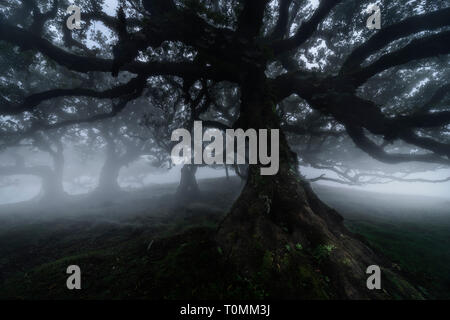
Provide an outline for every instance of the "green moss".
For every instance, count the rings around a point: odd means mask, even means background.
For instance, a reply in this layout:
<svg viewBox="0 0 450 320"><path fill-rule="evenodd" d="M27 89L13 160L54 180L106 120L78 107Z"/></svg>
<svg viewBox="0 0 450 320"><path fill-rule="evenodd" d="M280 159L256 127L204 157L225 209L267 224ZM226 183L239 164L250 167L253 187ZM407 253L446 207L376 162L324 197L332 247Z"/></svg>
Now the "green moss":
<svg viewBox="0 0 450 320"><path fill-rule="evenodd" d="M385 283L385 287L388 293L393 292L394 298L400 300L406 297L410 299L419 300L423 300L424 298L423 296L418 294L414 294L415 290L408 282L401 278L400 278L393 273L383 268L383 272L386 284ZM389 290L394 287L396 290Z"/></svg>
<svg viewBox="0 0 450 320"><path fill-rule="evenodd" d="M351 260L348 258L344 258L342 261L343 264L347 266L350 266L351 264Z"/></svg>
<svg viewBox="0 0 450 320"><path fill-rule="evenodd" d="M261 299L267 297L268 294L261 285L259 279L251 277L245 277L234 271L228 263L223 260L214 243L209 240L201 240L197 239L189 242L184 245L170 251L165 258L157 263L154 283L156 287L155 291L160 292L162 298L173 299L186 299L190 298L203 299Z"/></svg>
<svg viewBox="0 0 450 320"><path fill-rule="evenodd" d="M328 285L324 279L323 275L314 268L314 264L302 253L297 251L289 252L282 257L281 264L282 273L286 278L285 283L292 294L296 296L300 299L329 299L330 295L326 292L332 294L333 290Z"/></svg>
<svg viewBox="0 0 450 320"><path fill-rule="evenodd" d="M273 253L269 251L266 251L263 258L262 269L264 271L271 270L273 266L273 260L274 262Z"/></svg>
<svg viewBox="0 0 450 320"><path fill-rule="evenodd" d="M102 250L92 251L86 254L69 256L37 267L26 273L20 273L6 283L0 294L0 298L32 299L36 297L47 299L141 299L250 299L281 298L328 299L326 282L312 269L312 264L301 251L291 250L280 257L275 252L264 250L256 234L253 245L255 263L260 266L258 271L249 275L242 275L239 270L234 270L224 258L222 251L212 239L215 229L197 228L155 243L150 251L150 255L147 251L148 239L144 237L129 241L120 246ZM66 287L67 274L65 273L67 266L72 264L79 265L82 271L82 291L69 291ZM156 258L151 254L156 254L160 248L165 248L162 257Z"/></svg>
<svg viewBox="0 0 450 320"><path fill-rule="evenodd" d="M319 262L327 258L328 258L332 251L336 248L334 245L330 244L326 245L322 244L318 246L313 250L313 255L315 259L319 261Z"/></svg>
<svg viewBox="0 0 450 320"><path fill-rule="evenodd" d="M216 222L211 215L188 218L166 209L149 209L146 204L138 209L151 215L151 226L144 229L108 227L84 228L81 232L67 233L68 226L79 225L79 219L68 225L68 219L40 222L22 223L13 228L7 223L0 225L0 240L9 244L2 247L0 258L2 282L0 292L0 298L37 299L160 299L166 297L180 297L214 299L251 299L270 298L323 299L337 297L332 283L327 281L326 268L314 257L305 242L303 250L299 250L295 243L290 244L291 251L287 253L284 247L270 252L262 243L257 233L248 251L256 251L254 259L257 271L245 276L237 270L233 270L228 263L224 262L225 256L207 234L207 229L214 233ZM449 223L436 219L431 223L417 222L366 220L362 215L360 219L347 221L353 231L363 234L372 245L398 264L403 272L408 272L410 283L419 283L421 292L428 298L447 298L449 294L448 245ZM394 298L410 298L407 282L383 271L382 286L388 293L399 292ZM82 290L77 292L66 290L67 265L78 264L82 270ZM155 245L147 252L148 245L153 239L162 239L163 243L172 243L165 246L164 254L156 260L152 255ZM211 203L229 206L234 198L234 194L223 191L220 195L212 198ZM90 217L95 214L108 215L102 211L110 209L92 207L87 209ZM137 207L125 201L121 207L115 208L114 212L128 212L128 207ZM322 246L324 260L334 249ZM343 265L350 265L353 261L344 257L340 260ZM234 243L238 234L232 231L229 236ZM263 208L261 204L253 206L259 213ZM171 278L165 276L161 270L170 271ZM175 243L170 242L175 235L180 237ZM359 204L353 209L358 212L362 209ZM72 211L81 210L75 205ZM144 216L135 222L145 221ZM207 227L196 231L198 226ZM286 225L279 226L287 231ZM28 249L33 248L34 254Z"/></svg>

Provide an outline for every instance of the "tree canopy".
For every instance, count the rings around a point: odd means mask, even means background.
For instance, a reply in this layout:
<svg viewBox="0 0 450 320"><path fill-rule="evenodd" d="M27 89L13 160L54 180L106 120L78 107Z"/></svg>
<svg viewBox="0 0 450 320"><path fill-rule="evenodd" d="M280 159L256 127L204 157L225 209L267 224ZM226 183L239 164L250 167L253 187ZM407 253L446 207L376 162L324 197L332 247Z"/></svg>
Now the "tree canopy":
<svg viewBox="0 0 450 320"><path fill-rule="evenodd" d="M383 28L378 33L366 28L365 21L369 15L364 11L371 2L331 1L152 1L120 1L120 8L114 17L105 13L103 1L76 1L82 10L83 29L70 32L65 26L67 1L30 1L3 1L1 12L2 75L1 115L18 119L44 112L52 121L36 121L33 125L22 123L14 136L25 137L38 130L56 128L84 122L92 122L117 115L133 100L149 94L157 81L177 82L185 93L196 87L204 93L197 99L209 99L208 104L198 111L197 118L218 104L219 97L206 93L214 86L219 87L231 82L231 90L241 89L253 67L263 70L279 113L285 113L283 105L290 104L285 125L286 131L302 135L347 135L356 146L376 159L388 163L419 161L448 165L449 156L448 135L449 112L446 108L448 100L448 27L450 12L444 2L418 1L405 4L387 4L382 9ZM66 104L80 110L80 98L91 103L86 112L65 110ZM226 124L217 112L210 112L211 124L220 127ZM100 23L112 32L109 37L94 28ZM311 116L321 121L311 121Z"/></svg>

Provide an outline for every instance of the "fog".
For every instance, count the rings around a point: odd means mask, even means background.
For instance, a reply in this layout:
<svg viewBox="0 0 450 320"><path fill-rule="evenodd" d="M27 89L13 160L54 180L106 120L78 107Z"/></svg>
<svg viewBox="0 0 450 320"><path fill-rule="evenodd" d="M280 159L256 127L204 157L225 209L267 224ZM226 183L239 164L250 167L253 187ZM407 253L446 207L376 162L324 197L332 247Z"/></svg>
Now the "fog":
<svg viewBox="0 0 450 320"><path fill-rule="evenodd" d="M100 153L90 155L88 160L84 159L81 161L79 156L69 144L64 152L65 164L63 179L63 183L64 191L70 195L74 195L87 194L95 190L98 185L99 176L105 161L105 157ZM137 189L160 184L177 184L180 182L182 165L177 165L170 168L153 167L145 155L141 155L137 160L121 168L118 179L119 186L125 191L132 191ZM41 190L42 185L40 177L28 175L9 175L6 177L0 177L0 205L15 203L32 200L38 196ZM51 159L45 154L37 152L28 153L26 151L23 156L28 166L37 166L46 165L51 167ZM196 174L197 179L204 179L221 177L225 177L225 171L223 165L217 168L201 167ZM16 155L17 150L13 153L4 152L0 158L3 164L12 165L11 161ZM230 169L229 176L235 176L234 172Z"/></svg>
<svg viewBox="0 0 450 320"><path fill-rule="evenodd" d="M319 184L343 188L351 190L351 189L375 192L389 194L415 195L431 197L436 197L448 199L450 198L450 182L438 183L405 182L391 182L383 184L377 184L361 186L348 186L332 182L319 182ZM411 179L415 178L419 179L434 180L445 178L450 176L450 170L443 169L441 170L417 173L410 176ZM309 177L313 177L321 174L321 171L309 168L303 168L303 172ZM349 197L351 197L351 192L349 192Z"/></svg>
<svg viewBox="0 0 450 320"><path fill-rule="evenodd" d="M35 177L18 175L10 177L12 181L6 186L0 188L0 205L5 204L17 203L30 200L38 196L41 186L40 178ZM142 184L138 184L127 180L127 171L133 167L122 169L119 178L119 184L126 190L134 190L140 187L150 186L156 184L177 184L180 180L182 166L180 165L160 173L150 174L146 174ZM64 182L64 188L67 193L71 195L86 194L93 190L97 183L98 177L85 175L82 175L77 178L83 186L77 183L71 182ZM225 176L224 170L205 168L200 168L197 174L198 179L216 178ZM230 176L236 176L231 171Z"/></svg>
<svg viewBox="0 0 450 320"><path fill-rule="evenodd" d="M151 167L143 155L139 160L121 169L118 180L120 187L127 191L131 191L159 184L176 184L180 182L182 164L169 169ZM350 186L335 182L319 181L314 184L341 188L348 191L348 197L352 198L351 190L369 191L384 194L399 194L404 195L434 197L450 199L450 182L440 183L405 182L392 182L380 184L370 184L362 186ZM63 183L64 191L70 195L86 194L95 190L98 183L98 177L105 158L100 155L93 159L84 162L76 161L77 156L72 153L71 155L66 154L66 165ZM15 203L31 200L39 195L41 187L41 180L37 177L26 175L14 175L0 179L4 183L0 185L0 205ZM220 166L216 168L202 167L198 170L196 176L198 180L222 177L226 176L224 167ZM443 169L434 171L422 172L409 175L410 179L439 179L450 176L450 170ZM335 176L332 171L320 170L301 166L300 170L305 177L312 179L325 173L331 177ZM33 164L45 164L49 159L43 155L37 156L33 154ZM235 172L229 169L229 176L236 176ZM2 159L7 158L4 154Z"/></svg>

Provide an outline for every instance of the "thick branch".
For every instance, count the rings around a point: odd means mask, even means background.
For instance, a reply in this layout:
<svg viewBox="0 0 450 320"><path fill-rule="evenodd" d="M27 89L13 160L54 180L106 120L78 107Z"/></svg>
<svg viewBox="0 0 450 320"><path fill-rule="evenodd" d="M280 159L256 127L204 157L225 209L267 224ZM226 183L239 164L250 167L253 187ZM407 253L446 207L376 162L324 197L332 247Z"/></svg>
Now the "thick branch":
<svg viewBox="0 0 450 320"><path fill-rule="evenodd" d="M277 23L270 37L272 39L281 39L286 35L288 31L289 17L289 8L292 2L292 0L280 0L279 3L279 11Z"/></svg>
<svg viewBox="0 0 450 320"><path fill-rule="evenodd" d="M103 99L112 99L121 97L130 94L139 89L142 85L143 79L138 77L133 79L126 84L103 91L98 91L84 88L66 89L54 89L31 95L25 98L22 104L14 106L8 106L0 108L0 114L4 115L8 114L9 115L18 114L27 111L31 111L41 103L48 100L60 97L87 97Z"/></svg>
<svg viewBox="0 0 450 320"><path fill-rule="evenodd" d="M450 160L440 157L433 153L423 154L398 154L388 153L379 146L372 141L367 137L365 135L362 129L357 127L347 126L347 131L349 135L357 146L364 151L374 158L382 162L393 164L404 162L412 162L416 161L421 162L437 163L446 164L450 164Z"/></svg>
<svg viewBox="0 0 450 320"><path fill-rule="evenodd" d="M114 117L118 114L126 107L128 103L140 97L144 88L144 83L141 83L141 87L137 88L134 92L124 97L116 104L114 104L111 111L106 113L98 114L93 116L82 118L65 120L51 124L41 124L32 126L32 127L24 132L16 134L12 137L6 140L8 141L0 147L6 147L15 145L24 139L28 138L32 136L39 131L45 131L57 129L73 125L85 123L91 123L96 122Z"/></svg>
<svg viewBox="0 0 450 320"><path fill-rule="evenodd" d="M246 37L251 39L256 37L258 35L263 23L263 19L268 0L244 0L244 7L239 17L238 21L238 25L237 32Z"/></svg>
<svg viewBox="0 0 450 320"><path fill-rule="evenodd" d="M433 30L450 25L450 7L445 9L425 14L412 17L384 28L359 47L354 50L348 57L344 63L340 73L350 72L354 68L358 68L361 63L368 57L392 42L403 37L405 37L424 30Z"/></svg>
<svg viewBox="0 0 450 320"><path fill-rule="evenodd" d="M421 137L409 130L410 131L404 131L399 134L399 137L406 142L425 149L432 151L436 154L447 157L450 161L450 144L442 143L430 138L426 137Z"/></svg>
<svg viewBox="0 0 450 320"><path fill-rule="evenodd" d="M354 85L359 86L367 81L368 79L377 74L392 67L401 65L415 60L438 56L450 53L450 31L440 33L422 38L416 39L412 41L406 46L396 51L384 55L376 61L368 66L350 75L354 78Z"/></svg>
<svg viewBox="0 0 450 320"><path fill-rule="evenodd" d="M92 57L86 57L75 55L57 47L47 40L24 30L18 27L0 23L0 39L19 46L24 50L34 49L45 55L60 65L66 67L71 70L86 73L91 71L104 72L111 72L114 61L110 60ZM223 80L223 78L229 78L234 79L235 75L224 70L220 71L216 70L211 67L202 67L190 62L149 62L145 63L141 62L131 62L120 69L136 74L157 75L173 75L183 77L197 77L208 76L208 78ZM228 75L222 74L222 71Z"/></svg>
<svg viewBox="0 0 450 320"><path fill-rule="evenodd" d="M404 127L417 128L422 128L439 127L450 123L450 111L442 111L444 112L439 112L423 114L416 114L409 116L398 116L395 121L400 125Z"/></svg>

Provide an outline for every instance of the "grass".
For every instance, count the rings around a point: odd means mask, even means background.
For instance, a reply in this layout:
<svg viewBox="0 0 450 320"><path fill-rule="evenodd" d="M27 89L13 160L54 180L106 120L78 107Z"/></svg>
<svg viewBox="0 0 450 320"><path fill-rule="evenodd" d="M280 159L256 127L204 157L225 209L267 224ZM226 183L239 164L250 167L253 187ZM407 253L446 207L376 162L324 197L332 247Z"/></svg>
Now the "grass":
<svg viewBox="0 0 450 320"><path fill-rule="evenodd" d="M343 189L317 186L316 190L322 199L337 209L345 218L345 224L351 231L361 234L377 249L397 264L397 267L408 273L413 280L421 286L423 291L431 298L450 299L450 203L442 199L429 197L387 195L383 194L352 191L351 196Z"/></svg>
<svg viewBox="0 0 450 320"><path fill-rule="evenodd" d="M398 265L398 267L407 272L414 281L422 286L426 293L431 297L442 299L450 299L450 225L422 224L419 226L413 223L407 223L396 225L381 223L370 223L358 221L358 222L348 222L349 229L364 236L373 246L383 253Z"/></svg>
<svg viewBox="0 0 450 320"><path fill-rule="evenodd" d="M239 193L240 183L236 180L226 181L206 180L199 183L205 195L196 202L186 205L176 203L172 197L162 194L174 192L175 186L158 186L124 195L107 201L79 199L65 208L34 208L28 204L1 206L0 214L0 299L188 299L193 297L202 299L283 298L283 290L277 286L276 274L270 269L271 257L269 252L264 258L260 272L252 277L242 277L223 263L223 252L211 239L215 228ZM450 208L443 200L402 196L394 202L392 196L360 192L317 186L319 196L343 214L350 229L365 236L367 240L409 274L430 298L450 299ZM318 277L314 270L297 267L304 258L302 244L289 247L285 268L292 268L294 293L298 282L303 279L300 298L329 298L328 293L323 291L328 279ZM82 291L70 291L66 289L66 268L72 264L80 265L82 272ZM324 246L316 249L316 258L321 259L332 251L332 247Z"/></svg>

